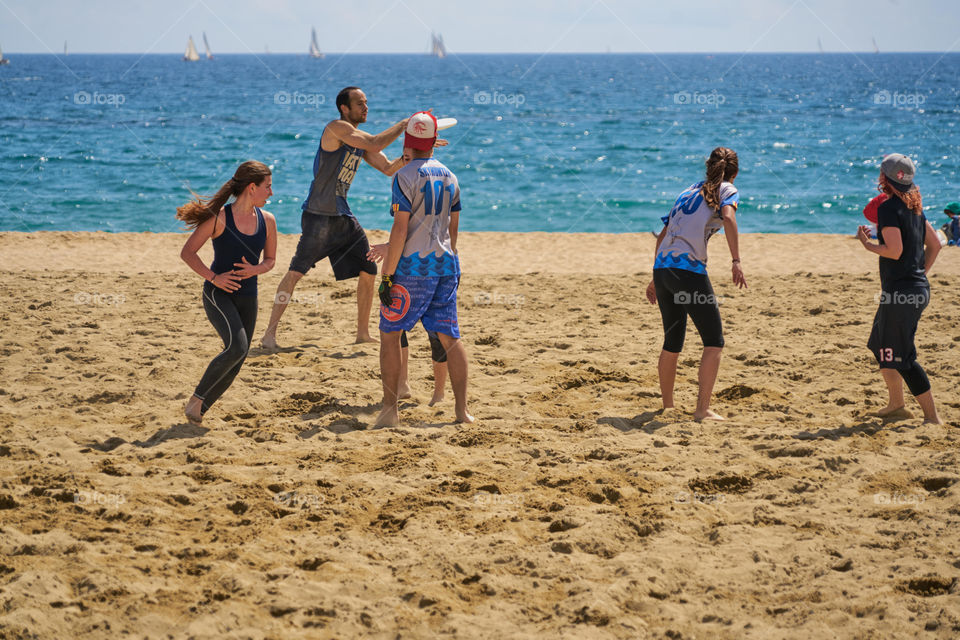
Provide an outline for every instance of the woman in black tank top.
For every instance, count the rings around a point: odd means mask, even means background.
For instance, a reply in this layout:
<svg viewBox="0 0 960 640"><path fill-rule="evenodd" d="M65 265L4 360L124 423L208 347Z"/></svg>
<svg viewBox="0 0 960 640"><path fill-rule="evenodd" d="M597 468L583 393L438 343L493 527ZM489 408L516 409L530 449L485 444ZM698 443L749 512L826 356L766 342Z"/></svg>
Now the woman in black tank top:
<svg viewBox="0 0 960 640"><path fill-rule="evenodd" d="M247 161L240 165L233 178L222 186L215 196L206 201L198 199L177 209L177 218L184 221L193 232L181 251L181 258L205 280L202 295L206 315L224 342L224 350L211 361L184 410L187 419L193 424L201 424L203 415L231 384L242 366L248 352L257 314L257 276L271 270L275 264L277 236L275 216L259 209L272 194L272 177L269 167L257 161ZM214 262L208 268L196 253L211 238L214 249ZM226 202L232 195L235 199L230 205Z"/></svg>

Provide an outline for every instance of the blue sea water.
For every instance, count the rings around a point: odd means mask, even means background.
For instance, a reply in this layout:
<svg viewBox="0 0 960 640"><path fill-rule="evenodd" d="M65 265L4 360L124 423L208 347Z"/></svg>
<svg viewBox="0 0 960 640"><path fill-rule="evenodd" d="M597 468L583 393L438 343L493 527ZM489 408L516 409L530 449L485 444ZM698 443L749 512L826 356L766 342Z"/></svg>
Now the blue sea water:
<svg viewBox="0 0 960 640"><path fill-rule="evenodd" d="M330 55L322 61L294 55L224 55L188 64L175 55L11 55L13 63L0 68L0 230L177 231L174 209L189 198L189 188L206 195L215 191L244 159L257 158L273 167L275 194L267 208L276 214L281 232L299 233L300 206L310 183L313 159L324 124L336 116L335 95L345 85L360 85L367 93L371 112L364 129L374 133L417 110L433 107L435 115L457 117L460 125L443 133L451 144L437 154L460 178L463 206L461 229L499 231L630 232L656 230L680 190L702 177L704 158L715 145L732 146L740 155L741 227L744 231L854 233L864 205L874 194L880 156L895 151L913 156L929 218L939 222L944 203L960 199L960 54L475 55L437 59L414 55ZM366 228L389 228L389 179L371 167L361 168L348 198L355 213ZM392 157L401 153L399 142L386 151Z"/></svg>

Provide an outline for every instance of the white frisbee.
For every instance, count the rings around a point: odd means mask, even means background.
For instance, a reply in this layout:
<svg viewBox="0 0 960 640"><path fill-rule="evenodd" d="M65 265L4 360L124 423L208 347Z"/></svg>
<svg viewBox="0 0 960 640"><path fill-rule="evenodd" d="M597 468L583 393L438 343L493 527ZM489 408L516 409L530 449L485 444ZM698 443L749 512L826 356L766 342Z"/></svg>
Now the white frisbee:
<svg viewBox="0 0 960 640"><path fill-rule="evenodd" d="M437 121L437 127L438 131L450 128L450 127L455 126L458 122L456 118L449 117L447 118L439 118Z"/></svg>

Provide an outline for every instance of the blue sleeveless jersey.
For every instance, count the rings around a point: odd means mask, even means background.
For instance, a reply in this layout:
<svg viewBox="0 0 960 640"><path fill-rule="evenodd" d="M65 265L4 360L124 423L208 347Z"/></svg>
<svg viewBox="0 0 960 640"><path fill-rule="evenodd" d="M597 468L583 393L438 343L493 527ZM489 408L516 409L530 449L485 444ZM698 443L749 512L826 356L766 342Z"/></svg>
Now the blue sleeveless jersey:
<svg viewBox="0 0 960 640"><path fill-rule="evenodd" d="M242 257L246 257L248 263L255 265L260 264L260 258L266 242L266 227L263 215L260 209L256 207L257 221L257 231L251 235L244 234L237 229L233 216L232 205L228 203L225 207L226 226L222 234L212 240L214 251L214 259L210 267L213 272L219 274L234 270L234 263L240 263ZM244 296L257 296L257 275L240 281L241 286L234 294Z"/></svg>

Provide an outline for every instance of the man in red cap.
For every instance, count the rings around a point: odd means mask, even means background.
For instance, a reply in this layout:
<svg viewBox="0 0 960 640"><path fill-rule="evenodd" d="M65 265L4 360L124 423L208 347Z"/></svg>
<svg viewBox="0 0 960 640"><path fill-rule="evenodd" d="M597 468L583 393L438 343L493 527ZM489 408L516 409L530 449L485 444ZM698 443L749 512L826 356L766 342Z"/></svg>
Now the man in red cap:
<svg viewBox="0 0 960 640"><path fill-rule="evenodd" d="M401 332L411 330L419 320L427 331L436 333L446 353L448 371L455 398L456 422L474 422L467 409L467 356L461 341L457 313L457 291L461 274L456 246L460 209L460 192L456 175L431 155L437 140L437 120L430 112L418 112L407 121L403 151L411 158L410 162L396 173L393 180L391 213L394 217L379 289L381 304L381 375L383 387L383 408L376 422L376 426L395 426L399 424L398 391L401 368Z"/></svg>

